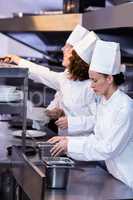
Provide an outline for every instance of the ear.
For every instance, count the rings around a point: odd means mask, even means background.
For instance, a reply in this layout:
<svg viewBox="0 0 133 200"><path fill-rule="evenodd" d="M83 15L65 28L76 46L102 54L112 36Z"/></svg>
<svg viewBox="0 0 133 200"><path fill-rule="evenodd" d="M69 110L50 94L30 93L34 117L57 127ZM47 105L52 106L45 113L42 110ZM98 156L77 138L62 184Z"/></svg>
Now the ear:
<svg viewBox="0 0 133 200"><path fill-rule="evenodd" d="M113 76L112 75L108 75L107 80L110 85L113 81Z"/></svg>

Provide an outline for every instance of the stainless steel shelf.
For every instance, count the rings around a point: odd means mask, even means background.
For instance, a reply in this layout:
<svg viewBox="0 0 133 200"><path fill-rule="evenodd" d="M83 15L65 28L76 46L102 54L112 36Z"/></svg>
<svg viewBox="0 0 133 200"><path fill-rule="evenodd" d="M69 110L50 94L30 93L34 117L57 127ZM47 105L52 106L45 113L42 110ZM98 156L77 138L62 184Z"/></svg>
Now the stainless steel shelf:
<svg viewBox="0 0 133 200"><path fill-rule="evenodd" d="M87 29L98 30L102 29L119 28L133 27L133 3L127 3L115 6L110 6L105 8L101 8L97 10L91 11L81 14L65 14L51 15L31 16L15 17L11 19L0 19L0 31L53 31L72 31L76 24L80 24L87 28Z"/></svg>
<svg viewBox="0 0 133 200"><path fill-rule="evenodd" d="M21 114L23 111L23 106L21 101L21 103L11 102L3 102L5 103L0 103L0 114Z"/></svg>
<svg viewBox="0 0 133 200"><path fill-rule="evenodd" d="M5 77L12 78L27 78L28 76L28 69L26 68L19 68L15 67L13 68L9 66L9 68L7 63L7 66L2 68L2 65L0 68L0 79L2 77L3 78L7 78Z"/></svg>
<svg viewBox="0 0 133 200"><path fill-rule="evenodd" d="M24 16L20 18L19 17L15 17L10 19L0 19L0 29L1 33L3 31L72 31L75 26L79 23L81 24L81 20L82 16L81 14L59 14L57 15L50 15L32 16Z"/></svg>
<svg viewBox="0 0 133 200"><path fill-rule="evenodd" d="M22 83L21 83L23 94L23 99L19 102L10 102L0 103L0 113L9 114L21 114L23 123L22 124L22 145L25 149L26 143L26 119L27 105L28 87L28 69L26 68L12 68L7 65L2 68L2 65L0 68L0 78L4 78L19 79L17 78L22 79Z"/></svg>
<svg viewBox="0 0 133 200"><path fill-rule="evenodd" d="M110 29L119 28L127 28L133 27L133 3L127 3L119 5L115 6L112 6L100 9L92 12L84 13L82 17L82 25L89 29L96 30Z"/></svg>

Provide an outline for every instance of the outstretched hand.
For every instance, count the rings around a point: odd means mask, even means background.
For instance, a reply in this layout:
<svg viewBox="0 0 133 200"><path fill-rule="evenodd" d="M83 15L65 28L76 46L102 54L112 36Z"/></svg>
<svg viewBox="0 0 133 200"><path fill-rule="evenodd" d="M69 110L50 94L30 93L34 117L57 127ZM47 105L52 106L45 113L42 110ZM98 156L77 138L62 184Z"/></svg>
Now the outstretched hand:
<svg viewBox="0 0 133 200"><path fill-rule="evenodd" d="M0 57L0 63L14 63L18 65L20 61L21 58L19 56L13 55L8 55L4 57Z"/></svg>

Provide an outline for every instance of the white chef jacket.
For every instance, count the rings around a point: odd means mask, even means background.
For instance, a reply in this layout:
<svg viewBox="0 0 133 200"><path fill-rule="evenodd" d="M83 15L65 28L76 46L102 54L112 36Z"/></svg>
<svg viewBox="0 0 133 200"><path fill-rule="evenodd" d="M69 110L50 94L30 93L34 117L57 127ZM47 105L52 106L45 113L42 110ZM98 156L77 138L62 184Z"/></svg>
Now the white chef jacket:
<svg viewBox="0 0 133 200"><path fill-rule="evenodd" d="M55 108L60 108L61 110L61 98L62 96L60 91L57 91L55 95L54 94L54 98L47 107L48 110L51 110Z"/></svg>
<svg viewBox="0 0 133 200"><path fill-rule="evenodd" d="M97 114L96 124L94 130L94 134L92 134L87 137L68 137L68 155L74 159L91 161L95 160L105 160L105 162L109 172L115 177L122 181L128 185L133 188L133 172L132 174L133 166L133 160L132 156L133 152L133 100L121 91L118 89L108 100L102 99L98 107Z"/></svg>
<svg viewBox="0 0 133 200"><path fill-rule="evenodd" d="M81 81L77 81L69 80L67 77L67 71L59 73L52 71L49 70L49 68L44 67L25 60L21 58L19 65L21 67L25 67L29 68L29 78L33 79L34 81L42 83L58 91L60 91L61 99L61 107L64 111L68 119L68 134L81 134L79 133L85 134L92 131L95 121L96 106L96 102L95 100L96 96L92 89L91 88L91 84L90 80Z"/></svg>
<svg viewBox="0 0 133 200"><path fill-rule="evenodd" d="M47 107L47 109L52 110L50 109L58 108L63 109L62 106L62 95L60 91L57 91L54 97L54 98ZM64 129L58 128L58 135L63 136L69 135L68 134L68 129L66 128Z"/></svg>

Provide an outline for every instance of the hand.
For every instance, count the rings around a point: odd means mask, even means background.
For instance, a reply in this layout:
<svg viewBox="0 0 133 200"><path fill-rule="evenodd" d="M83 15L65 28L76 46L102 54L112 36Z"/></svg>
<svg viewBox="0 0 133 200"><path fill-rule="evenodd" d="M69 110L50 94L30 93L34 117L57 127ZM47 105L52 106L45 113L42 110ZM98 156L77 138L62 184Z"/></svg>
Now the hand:
<svg viewBox="0 0 133 200"><path fill-rule="evenodd" d="M64 139L64 136L55 136L51 138L46 142L52 143L50 144L54 144L58 142L59 142Z"/></svg>
<svg viewBox="0 0 133 200"><path fill-rule="evenodd" d="M61 109L59 108L55 108L51 110L47 110L47 113L48 117L52 118L50 119L55 119L55 120L64 115L64 111Z"/></svg>
<svg viewBox="0 0 133 200"><path fill-rule="evenodd" d="M50 151L51 155L55 157L61 155L65 153L67 153L68 139L67 137L63 137L63 138L59 140L59 143L58 141Z"/></svg>
<svg viewBox="0 0 133 200"><path fill-rule="evenodd" d="M59 128L64 129L68 128L68 121L67 117L62 117L58 119L55 123Z"/></svg>
<svg viewBox="0 0 133 200"><path fill-rule="evenodd" d="M14 63L18 65L20 61L21 58L19 56L13 55L8 55L4 57L1 57L0 60L1 64L2 62L5 63Z"/></svg>

